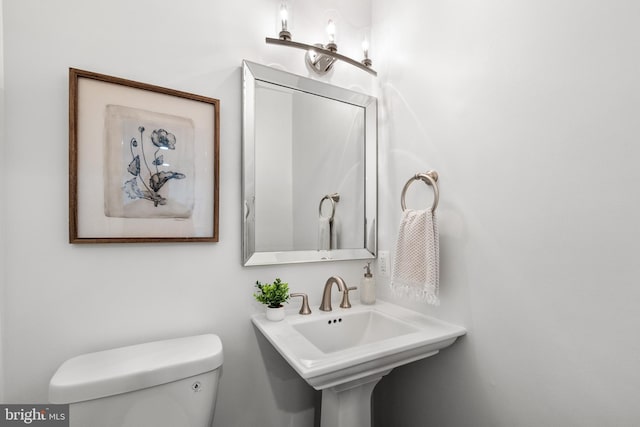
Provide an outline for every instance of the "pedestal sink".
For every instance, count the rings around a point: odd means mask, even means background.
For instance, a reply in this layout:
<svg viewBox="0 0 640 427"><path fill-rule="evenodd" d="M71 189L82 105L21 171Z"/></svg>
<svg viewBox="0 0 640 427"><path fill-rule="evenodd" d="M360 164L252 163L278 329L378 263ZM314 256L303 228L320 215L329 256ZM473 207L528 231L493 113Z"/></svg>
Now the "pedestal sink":
<svg viewBox="0 0 640 427"><path fill-rule="evenodd" d="M311 315L303 316L294 312L287 315L283 321L275 322L267 320L264 314L256 314L250 319L274 347L307 383L318 390L322 390L321 427L369 427L371 423L371 394L377 382L394 368L435 354L454 343L458 337L467 333L464 328L379 300L374 306L355 304L349 309L335 308L330 312L314 311Z"/></svg>

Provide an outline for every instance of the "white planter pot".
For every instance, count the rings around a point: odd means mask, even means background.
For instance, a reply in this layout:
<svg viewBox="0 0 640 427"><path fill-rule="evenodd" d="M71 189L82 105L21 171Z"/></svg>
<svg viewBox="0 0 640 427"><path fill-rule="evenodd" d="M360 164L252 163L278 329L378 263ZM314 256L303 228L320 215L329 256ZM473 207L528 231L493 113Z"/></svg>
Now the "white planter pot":
<svg viewBox="0 0 640 427"><path fill-rule="evenodd" d="M276 308L266 307L266 316L268 320L275 321L280 321L284 319L285 315L285 311L284 306L283 306Z"/></svg>

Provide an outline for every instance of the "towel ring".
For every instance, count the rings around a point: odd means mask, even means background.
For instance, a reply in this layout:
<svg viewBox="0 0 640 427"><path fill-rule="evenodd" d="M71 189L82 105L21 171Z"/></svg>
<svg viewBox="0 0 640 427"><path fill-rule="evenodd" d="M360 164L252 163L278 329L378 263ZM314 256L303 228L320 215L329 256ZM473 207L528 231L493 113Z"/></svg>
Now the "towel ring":
<svg viewBox="0 0 640 427"><path fill-rule="evenodd" d="M322 213L322 206L325 200L329 200L331 203L332 208L331 215L328 219L331 223L334 219L334 218L336 210L336 202L340 201L340 196L338 193L334 193L329 195L325 195L321 200L319 204L318 213L320 218L323 218Z"/></svg>
<svg viewBox="0 0 640 427"><path fill-rule="evenodd" d="M438 177L438 173L432 170L425 173L417 173L407 181L403 188L401 198L401 203L402 211L405 211L406 209L405 199L406 193L409 187L414 181L421 180L428 185L432 186L434 192L434 196L433 203L431 209L434 213L438 205L439 199L439 190L437 184Z"/></svg>

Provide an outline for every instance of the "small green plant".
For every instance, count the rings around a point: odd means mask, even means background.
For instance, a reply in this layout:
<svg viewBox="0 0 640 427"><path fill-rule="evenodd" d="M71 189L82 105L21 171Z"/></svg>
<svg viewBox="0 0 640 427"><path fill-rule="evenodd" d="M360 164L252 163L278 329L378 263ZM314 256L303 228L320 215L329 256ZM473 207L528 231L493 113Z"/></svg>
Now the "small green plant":
<svg viewBox="0 0 640 427"><path fill-rule="evenodd" d="M272 284L261 284L258 280L255 285L259 292L254 293L253 295L258 302L269 305L267 307L276 308L281 307L283 303L288 301L289 297L289 292L288 283L282 282L280 278L276 278Z"/></svg>

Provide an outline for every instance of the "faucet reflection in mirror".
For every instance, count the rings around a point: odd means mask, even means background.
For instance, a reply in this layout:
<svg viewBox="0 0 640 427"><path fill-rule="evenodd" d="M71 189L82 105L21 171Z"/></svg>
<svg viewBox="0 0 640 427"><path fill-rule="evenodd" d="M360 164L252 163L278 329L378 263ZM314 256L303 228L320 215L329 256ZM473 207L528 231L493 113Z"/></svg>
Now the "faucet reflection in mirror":
<svg viewBox="0 0 640 427"><path fill-rule="evenodd" d="M279 39L266 37L266 43L271 44L276 44L306 50L305 61L309 68L319 75L323 75L330 71L337 60L344 61L377 77L377 72L371 68L372 62L368 55L369 46L367 42L363 42L363 51L364 57L362 61L358 61L337 52L338 49L335 41L336 27L334 20L329 20L326 28L329 41L326 45L319 43L312 45L293 41L289 27L289 13L286 3L282 2L280 9L279 18L280 26Z"/></svg>

